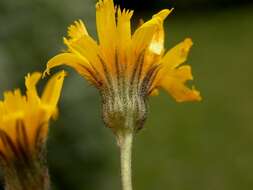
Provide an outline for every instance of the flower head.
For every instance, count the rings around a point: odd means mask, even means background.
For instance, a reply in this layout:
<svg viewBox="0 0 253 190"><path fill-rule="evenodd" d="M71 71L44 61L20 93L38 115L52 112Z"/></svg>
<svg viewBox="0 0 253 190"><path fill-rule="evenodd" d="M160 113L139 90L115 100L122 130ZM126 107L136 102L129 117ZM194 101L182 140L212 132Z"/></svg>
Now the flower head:
<svg viewBox="0 0 253 190"><path fill-rule="evenodd" d="M48 128L48 123L51 118L57 116L57 105L60 95L64 77L66 72L62 71L50 79L45 88L41 97L39 97L36 88L37 83L41 77L41 73L37 72L32 74L28 74L25 78L26 91L26 95L22 95L19 89L12 91L8 91L4 93L4 100L0 102L0 152L6 156L6 157L13 156L15 157L15 151L12 150L12 146L17 148L19 146L23 146L24 149L28 148L34 152L38 145L38 143L42 143L46 140ZM12 145L8 144L9 141L11 141Z"/></svg>
<svg viewBox="0 0 253 190"><path fill-rule="evenodd" d="M42 74L38 72L29 74L25 77L26 95L22 95L19 89L12 91L8 91L4 93L4 100L0 102L0 162L5 174L7 189L15 189L15 185L19 186L19 189L44 189L45 181L47 173L45 165L44 149L48 131L48 126L50 118L57 116L57 105L60 95L65 74L66 72L62 71L52 77L47 84L40 98L36 89L36 85ZM40 187L35 186L38 182Z"/></svg>
<svg viewBox="0 0 253 190"><path fill-rule="evenodd" d="M190 49L193 43L189 37L167 52L165 52L164 43L164 32L163 23L166 17L173 11L168 9L163 10L156 14L148 21L144 23L132 34L130 21L134 11L122 9L114 6L113 0L100 0L96 5L96 19L99 42L96 42L88 33L84 23L80 20L71 25L68 30L68 38L64 38L64 42L68 48L67 52L59 54L52 58L47 64L47 68L45 73L49 73L51 68L64 64L73 68L82 76L99 89L103 100L103 114L105 123L110 127L115 128L123 121L125 123L134 122L137 129L140 128L146 116L146 100L148 96L157 94L159 88L165 89L177 102L192 101L197 101L201 100L199 92L193 88L188 88L185 84L186 81L193 79L190 65L185 65L181 66L186 60ZM132 121L125 121L128 116L136 119ZM119 123L115 122L116 119Z"/></svg>

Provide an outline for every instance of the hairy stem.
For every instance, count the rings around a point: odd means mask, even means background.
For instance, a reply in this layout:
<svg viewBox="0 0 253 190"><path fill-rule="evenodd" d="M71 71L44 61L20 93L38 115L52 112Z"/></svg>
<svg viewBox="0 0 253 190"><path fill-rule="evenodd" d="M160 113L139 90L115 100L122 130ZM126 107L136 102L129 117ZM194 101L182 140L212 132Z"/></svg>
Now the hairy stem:
<svg viewBox="0 0 253 190"><path fill-rule="evenodd" d="M132 177L131 164L132 146L133 136L133 132L128 131L128 132L123 133L120 137L119 145L120 149L121 165L121 174L122 190L132 190Z"/></svg>

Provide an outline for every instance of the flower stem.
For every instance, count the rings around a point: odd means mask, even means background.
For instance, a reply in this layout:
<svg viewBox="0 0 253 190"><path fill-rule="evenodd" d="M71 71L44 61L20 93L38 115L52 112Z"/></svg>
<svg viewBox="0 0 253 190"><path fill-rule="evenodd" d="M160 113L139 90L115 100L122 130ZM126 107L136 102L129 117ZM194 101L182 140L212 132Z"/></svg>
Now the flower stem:
<svg viewBox="0 0 253 190"><path fill-rule="evenodd" d="M120 138L119 146L120 148L121 166L121 174L122 190L132 190L132 181L131 162L132 146L133 136L133 132L129 131L124 133L123 133Z"/></svg>

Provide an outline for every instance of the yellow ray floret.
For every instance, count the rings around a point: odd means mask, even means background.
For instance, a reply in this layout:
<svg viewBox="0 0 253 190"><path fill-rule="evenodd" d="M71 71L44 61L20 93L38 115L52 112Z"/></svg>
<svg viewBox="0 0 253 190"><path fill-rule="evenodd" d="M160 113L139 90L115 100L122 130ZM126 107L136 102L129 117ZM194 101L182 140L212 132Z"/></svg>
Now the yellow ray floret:
<svg viewBox="0 0 253 190"><path fill-rule="evenodd" d="M65 75L66 75L63 70L52 77L48 82L40 98L37 91L36 86L41 77L41 73L37 72L29 74L25 77L26 95L22 95L19 89L13 91L8 91L4 93L4 100L0 101L0 152L8 156L12 155L15 156L15 151L11 150L20 146L25 146L25 148L32 150L36 149L37 143L41 143L45 141L47 136L48 125L50 118L55 116L57 112L57 105L60 95ZM24 145L25 142L28 145Z"/></svg>
<svg viewBox="0 0 253 190"><path fill-rule="evenodd" d="M166 53L164 45L165 34L163 25L164 21L173 9L165 9L157 13L149 20L141 25L135 32L131 33L131 19L134 11L123 9L114 5L113 0L100 0L96 6L96 20L99 42L96 42L88 33L85 26L81 20L77 21L69 27L68 33L69 39L65 38L64 41L68 48L68 52L57 55L48 62L47 67L47 73L52 68L64 64L70 66L99 89L103 95L106 90L111 95L115 95L130 94L135 92L139 95L145 97L149 95L158 95L158 88L164 88L177 102L192 101L197 101L201 100L200 93L194 88L187 88L186 82L193 79L189 65L182 65L186 61L190 49L193 44L191 39L187 38Z"/></svg>

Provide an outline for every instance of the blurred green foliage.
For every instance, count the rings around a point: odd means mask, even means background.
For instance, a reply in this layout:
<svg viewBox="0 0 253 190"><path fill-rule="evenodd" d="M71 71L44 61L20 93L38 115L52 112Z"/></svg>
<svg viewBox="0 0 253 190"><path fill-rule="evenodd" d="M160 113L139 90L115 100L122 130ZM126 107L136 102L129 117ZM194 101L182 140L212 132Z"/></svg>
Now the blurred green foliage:
<svg viewBox="0 0 253 190"><path fill-rule="evenodd" d="M194 11L185 13L176 9L166 22L166 47L170 48L186 37L192 37L194 44L188 63L192 66L195 79L194 84L201 90L204 100L200 103L176 103L166 94L162 91L160 96L150 98L150 111L148 120L145 127L137 136L135 141L133 166L134 170L134 183L135 189L145 189L196 190L200 189L211 190L251 190L253 186L253 123L252 119L253 95L252 83L253 79L252 71L253 17L253 7L249 6L225 10L221 9L210 12L200 12ZM60 118L51 124L48 146L48 153L53 189L58 190L100 189L109 190L119 189L120 183L118 152L114 138L110 130L104 127L100 115L100 99L96 89L91 87L71 69L66 68L69 73L64 86L60 107ZM65 48L62 43L62 38L66 33L67 26L75 20L80 18L85 21L91 34L95 37L95 10L94 0L77 0L73 1L63 0L26 0L22 1L12 0L0 0L0 90L12 89L18 87L24 88L23 80L25 73L37 70L43 70L48 59ZM153 12L145 12L146 18L150 18Z"/></svg>
<svg viewBox="0 0 253 190"><path fill-rule="evenodd" d="M251 0L198 0L154 0L150 1L142 0L115 0L116 3L128 8L140 10L150 10L160 8L169 7L173 7L177 9L190 11L195 10L202 11L220 9L242 6L249 4L253 5Z"/></svg>

